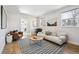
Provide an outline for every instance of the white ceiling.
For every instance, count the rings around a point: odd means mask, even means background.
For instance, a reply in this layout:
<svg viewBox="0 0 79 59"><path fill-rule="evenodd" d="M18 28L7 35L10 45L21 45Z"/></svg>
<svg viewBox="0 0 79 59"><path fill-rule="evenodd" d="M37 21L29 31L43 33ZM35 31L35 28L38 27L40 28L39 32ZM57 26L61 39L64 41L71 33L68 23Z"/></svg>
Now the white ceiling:
<svg viewBox="0 0 79 59"><path fill-rule="evenodd" d="M61 8L65 7L67 5L7 5L9 6L5 6L7 7L7 11L11 13L22 13L34 16L38 17L36 16L40 16L51 11L54 11Z"/></svg>

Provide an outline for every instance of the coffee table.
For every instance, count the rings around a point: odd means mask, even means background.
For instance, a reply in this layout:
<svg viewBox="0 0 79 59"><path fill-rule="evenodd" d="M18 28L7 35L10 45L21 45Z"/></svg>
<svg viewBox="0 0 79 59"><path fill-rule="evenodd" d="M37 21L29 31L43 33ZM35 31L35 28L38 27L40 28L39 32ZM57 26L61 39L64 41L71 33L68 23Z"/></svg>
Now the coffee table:
<svg viewBox="0 0 79 59"><path fill-rule="evenodd" d="M41 46L43 38L44 37L38 36L34 36L30 38L30 44L31 44L35 43L33 44L37 44ZM32 43L32 42L33 42L33 43Z"/></svg>

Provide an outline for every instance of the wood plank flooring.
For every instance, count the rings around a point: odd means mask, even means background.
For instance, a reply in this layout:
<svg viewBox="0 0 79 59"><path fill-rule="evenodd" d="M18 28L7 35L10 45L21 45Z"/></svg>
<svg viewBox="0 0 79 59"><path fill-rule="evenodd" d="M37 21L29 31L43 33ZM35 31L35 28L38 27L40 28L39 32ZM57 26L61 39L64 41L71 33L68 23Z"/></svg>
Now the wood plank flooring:
<svg viewBox="0 0 79 59"><path fill-rule="evenodd" d="M3 54L20 54L21 52L19 45L15 42L11 43L10 43L6 45L5 46L3 52Z"/></svg>
<svg viewBox="0 0 79 59"><path fill-rule="evenodd" d="M21 51L20 48L16 42L8 44L4 47L4 49L3 54L20 54ZM79 54L79 46L68 43L67 44L64 49L64 54Z"/></svg>
<svg viewBox="0 0 79 59"><path fill-rule="evenodd" d="M79 46L72 44L68 43L64 49L64 54L79 54Z"/></svg>

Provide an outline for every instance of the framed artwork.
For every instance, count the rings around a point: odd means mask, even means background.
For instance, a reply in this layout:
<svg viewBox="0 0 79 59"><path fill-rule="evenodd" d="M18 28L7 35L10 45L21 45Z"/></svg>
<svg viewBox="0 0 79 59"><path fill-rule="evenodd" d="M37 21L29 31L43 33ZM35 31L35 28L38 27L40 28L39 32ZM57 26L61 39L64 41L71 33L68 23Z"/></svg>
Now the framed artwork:
<svg viewBox="0 0 79 59"><path fill-rule="evenodd" d="M40 22L41 26L51 26L49 27L53 26L57 26L57 17L54 17L54 18L46 20L44 19L45 20L41 19Z"/></svg>
<svg viewBox="0 0 79 59"><path fill-rule="evenodd" d="M40 26L46 26L46 20L42 20L41 18L40 22Z"/></svg>
<svg viewBox="0 0 79 59"><path fill-rule="evenodd" d="M55 17L53 18L48 20L47 22L47 26L57 26L57 17Z"/></svg>
<svg viewBox="0 0 79 59"><path fill-rule="evenodd" d="M79 9L77 7L76 9L70 10L65 12L61 14L61 26L64 27L79 27Z"/></svg>
<svg viewBox="0 0 79 59"><path fill-rule="evenodd" d="M5 10L3 6L1 4L1 29L6 29L7 27L7 15Z"/></svg>

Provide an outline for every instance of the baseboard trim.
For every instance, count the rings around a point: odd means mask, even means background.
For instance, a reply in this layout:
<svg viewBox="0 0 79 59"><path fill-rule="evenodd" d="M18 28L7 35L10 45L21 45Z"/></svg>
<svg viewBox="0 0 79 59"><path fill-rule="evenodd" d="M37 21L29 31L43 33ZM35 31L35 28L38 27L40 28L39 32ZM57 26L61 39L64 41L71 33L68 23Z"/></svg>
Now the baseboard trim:
<svg viewBox="0 0 79 59"><path fill-rule="evenodd" d="M67 42L75 45L78 45L79 47L79 43L68 40L70 41Z"/></svg>
<svg viewBox="0 0 79 59"><path fill-rule="evenodd" d="M3 52L4 46L5 48L5 42L3 46L1 49L0 54L4 53Z"/></svg>

